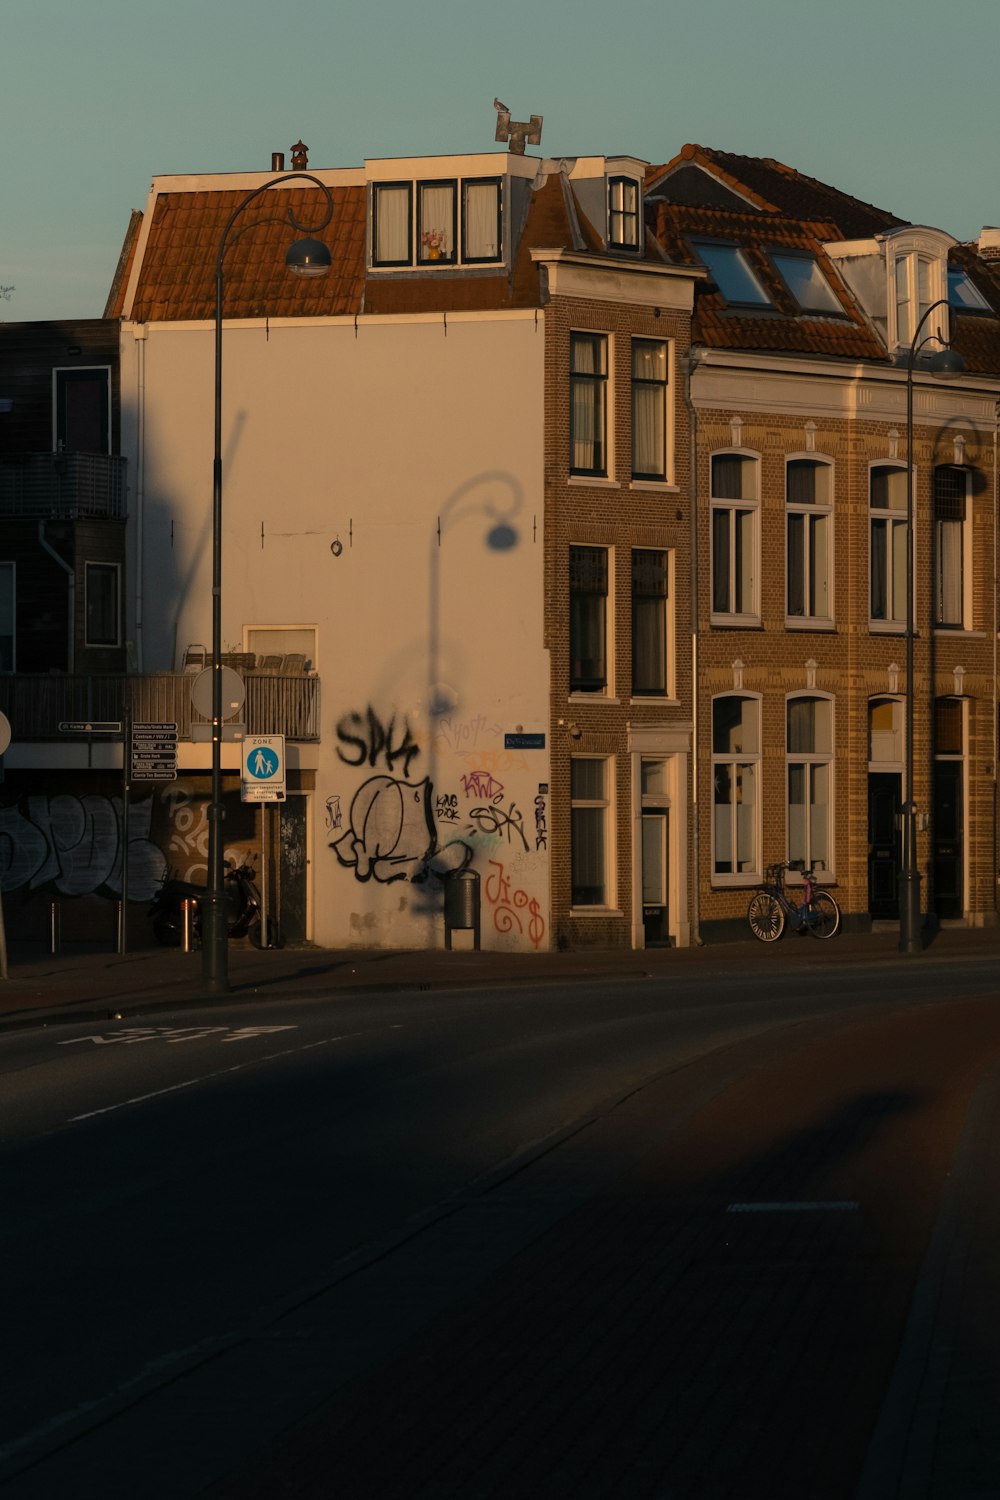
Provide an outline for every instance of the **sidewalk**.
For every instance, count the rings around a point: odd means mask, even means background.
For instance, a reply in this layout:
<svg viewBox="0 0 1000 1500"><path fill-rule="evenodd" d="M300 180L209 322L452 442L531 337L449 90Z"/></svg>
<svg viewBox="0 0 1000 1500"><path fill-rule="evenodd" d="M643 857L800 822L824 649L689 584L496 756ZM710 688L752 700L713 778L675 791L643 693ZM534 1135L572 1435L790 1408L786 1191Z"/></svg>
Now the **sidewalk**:
<svg viewBox="0 0 1000 1500"><path fill-rule="evenodd" d="M41 945L9 941L9 978L0 982L0 1026L7 1027L138 1012L166 1006L225 1001L241 1003L263 996L440 989L444 987L565 982L590 979L668 978L679 973L753 970L760 973L898 960L898 934L893 928L869 933L841 933L826 943L791 934L771 946L748 940L676 949L603 949L529 953L434 949L418 950L328 950L307 946L261 952L244 943L229 946L229 996L211 996L201 980L201 953L147 946L120 956L104 945L67 944L57 956L40 951ZM1000 958L1000 926L985 928L947 927L931 935L917 963L972 956Z"/></svg>

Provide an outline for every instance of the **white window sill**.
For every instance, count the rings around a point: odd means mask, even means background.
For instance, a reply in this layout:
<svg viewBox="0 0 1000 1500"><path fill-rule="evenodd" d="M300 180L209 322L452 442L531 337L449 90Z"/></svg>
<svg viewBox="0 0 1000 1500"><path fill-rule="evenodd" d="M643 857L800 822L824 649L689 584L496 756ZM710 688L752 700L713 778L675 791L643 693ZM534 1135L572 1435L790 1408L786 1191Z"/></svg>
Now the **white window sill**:
<svg viewBox="0 0 1000 1500"><path fill-rule="evenodd" d="M681 487L674 482L632 478L628 486L630 491L646 491L656 493L679 493Z"/></svg>
<svg viewBox="0 0 1000 1500"><path fill-rule="evenodd" d="M730 876L713 874L711 878L711 886L715 889L744 889L763 884L763 875L758 872Z"/></svg>
<svg viewBox="0 0 1000 1500"><path fill-rule="evenodd" d="M963 639L985 639L989 638L989 632L977 630L964 626L942 626L938 625L933 627L933 635L945 638L952 638L959 637Z"/></svg>
<svg viewBox="0 0 1000 1500"><path fill-rule="evenodd" d="M604 704L615 706L620 705L620 699L616 697L598 693L577 692L569 695L567 701L568 705L597 704Z"/></svg>
<svg viewBox="0 0 1000 1500"><path fill-rule="evenodd" d="M570 474L566 480L569 487L592 488L615 490L621 490L621 485L618 480L599 475L591 476L576 474Z"/></svg>
<svg viewBox="0 0 1000 1500"><path fill-rule="evenodd" d="M906 626L904 621L895 621L869 620L869 633L902 636L906 634Z"/></svg>
<svg viewBox="0 0 1000 1500"><path fill-rule="evenodd" d="M786 616L785 627L789 630L833 632L836 628L835 620L828 617L818 617Z"/></svg>
<svg viewBox="0 0 1000 1500"><path fill-rule="evenodd" d="M657 696L633 696L629 701L631 706L674 708L680 707L680 700L673 696Z"/></svg>
<svg viewBox="0 0 1000 1500"><path fill-rule="evenodd" d="M734 629L762 629L762 622L759 615L741 614L722 614L712 613L710 617L710 625L717 628Z"/></svg>

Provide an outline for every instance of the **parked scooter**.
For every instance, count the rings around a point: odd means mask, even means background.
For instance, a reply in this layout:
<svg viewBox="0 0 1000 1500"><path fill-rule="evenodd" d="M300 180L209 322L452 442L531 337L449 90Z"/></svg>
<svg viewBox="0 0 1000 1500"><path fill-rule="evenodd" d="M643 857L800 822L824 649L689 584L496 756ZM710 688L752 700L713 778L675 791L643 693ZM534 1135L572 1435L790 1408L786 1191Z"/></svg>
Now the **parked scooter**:
<svg viewBox="0 0 1000 1500"><path fill-rule="evenodd" d="M199 945L202 937L201 908L206 892L206 886L166 877L150 903L149 914L157 940L164 946L178 946L182 942L184 929L184 901L190 902L190 931L193 944ZM253 868L248 862L238 866L229 860L225 861L225 899L229 938L248 936L255 947L265 946L263 931L262 906ZM280 947L276 922L269 916L267 926L267 946Z"/></svg>

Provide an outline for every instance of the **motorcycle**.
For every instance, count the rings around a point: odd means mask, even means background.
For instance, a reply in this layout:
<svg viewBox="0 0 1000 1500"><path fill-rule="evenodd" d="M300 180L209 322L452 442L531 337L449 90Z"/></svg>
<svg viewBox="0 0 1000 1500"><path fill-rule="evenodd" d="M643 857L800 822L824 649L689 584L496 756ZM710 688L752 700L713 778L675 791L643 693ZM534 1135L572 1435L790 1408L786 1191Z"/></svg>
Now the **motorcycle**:
<svg viewBox="0 0 1000 1500"><path fill-rule="evenodd" d="M280 947L277 925L272 917L268 917L266 943L264 936L261 898L252 865L247 862L239 866L227 859L225 865L225 906L229 939L247 936L255 947ZM200 945L202 937L201 905L206 893L206 886L166 876L150 903L149 914L157 941L165 946L178 946L182 942L184 929L184 901L191 902L190 929L193 945Z"/></svg>

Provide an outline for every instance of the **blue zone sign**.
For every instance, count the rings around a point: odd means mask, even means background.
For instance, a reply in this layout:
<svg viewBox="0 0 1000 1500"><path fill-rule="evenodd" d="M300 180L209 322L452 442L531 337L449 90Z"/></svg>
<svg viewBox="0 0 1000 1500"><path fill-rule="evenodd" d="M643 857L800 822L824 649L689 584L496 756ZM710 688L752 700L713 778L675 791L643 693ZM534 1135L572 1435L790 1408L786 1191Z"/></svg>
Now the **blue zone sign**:
<svg viewBox="0 0 1000 1500"><path fill-rule="evenodd" d="M283 735L247 737L242 744L241 798L245 802L285 801L285 744Z"/></svg>

